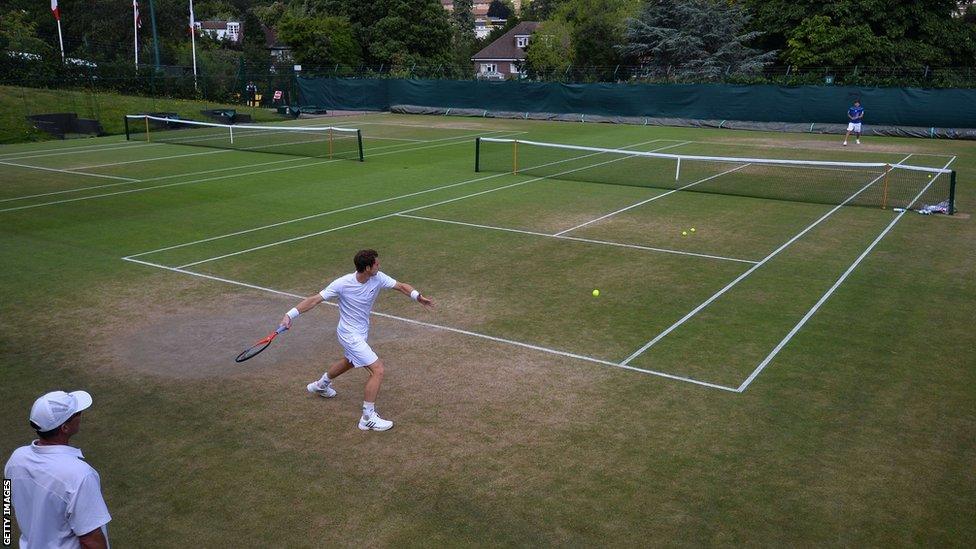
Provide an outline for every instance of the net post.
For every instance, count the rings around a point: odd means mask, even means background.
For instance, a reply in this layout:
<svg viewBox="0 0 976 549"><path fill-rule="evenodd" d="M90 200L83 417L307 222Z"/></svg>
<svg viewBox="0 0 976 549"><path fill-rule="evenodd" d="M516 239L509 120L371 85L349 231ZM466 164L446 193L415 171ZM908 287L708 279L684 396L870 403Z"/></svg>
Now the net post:
<svg viewBox="0 0 976 549"><path fill-rule="evenodd" d="M676 182L679 181L680 175L681 160L680 156L677 160L676 170L675 179Z"/></svg>
<svg viewBox="0 0 976 549"><path fill-rule="evenodd" d="M476 152L475 157L475 171L476 173L480 172L480 150L481 138L476 136L475 143Z"/></svg>
<svg viewBox="0 0 976 549"><path fill-rule="evenodd" d="M890 164L886 164L883 179L883 191L881 207L883 209L887 208L888 182L888 177L891 170L892 169Z"/></svg>
<svg viewBox="0 0 976 549"><path fill-rule="evenodd" d="M955 200L956 178L956 171L952 170L950 173L950 182L948 204L948 215L953 215L955 211L955 206L954 208Z"/></svg>
<svg viewBox="0 0 976 549"><path fill-rule="evenodd" d="M331 159L333 158L333 129L330 127L328 131L328 158Z"/></svg>
<svg viewBox="0 0 976 549"><path fill-rule="evenodd" d="M228 127L229 131L230 144L232 144L234 143L234 139L233 128L234 127L230 126Z"/></svg>
<svg viewBox="0 0 976 549"><path fill-rule="evenodd" d="M130 141L130 133L129 128L128 115L123 115L124 129L125 131L126 141Z"/></svg>
<svg viewBox="0 0 976 549"><path fill-rule="evenodd" d="M149 124L149 117L145 115L144 119L145 123L146 141L146 143L151 142Z"/></svg>
<svg viewBox="0 0 976 549"><path fill-rule="evenodd" d="M356 130L357 137L359 157L359 161L362 162L364 161L364 158L361 129Z"/></svg>
<svg viewBox="0 0 976 549"><path fill-rule="evenodd" d="M513 142L513 174L518 174L518 141L516 138Z"/></svg>

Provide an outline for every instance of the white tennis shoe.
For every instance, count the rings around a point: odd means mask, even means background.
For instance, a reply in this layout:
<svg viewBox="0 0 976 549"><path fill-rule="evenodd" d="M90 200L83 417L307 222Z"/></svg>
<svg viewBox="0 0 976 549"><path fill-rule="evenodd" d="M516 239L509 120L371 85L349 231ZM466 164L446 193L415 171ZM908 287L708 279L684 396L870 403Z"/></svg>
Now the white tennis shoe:
<svg viewBox="0 0 976 549"><path fill-rule="evenodd" d="M319 395L325 398L331 398L336 396L337 392L331 386L331 384L325 385L322 384L318 381L308 383L307 388L308 392Z"/></svg>
<svg viewBox="0 0 976 549"><path fill-rule="evenodd" d="M390 429L394 426L392 421L381 418L375 411L371 416L368 417L362 416L359 422L359 430L366 431L372 430L377 431L385 431Z"/></svg>

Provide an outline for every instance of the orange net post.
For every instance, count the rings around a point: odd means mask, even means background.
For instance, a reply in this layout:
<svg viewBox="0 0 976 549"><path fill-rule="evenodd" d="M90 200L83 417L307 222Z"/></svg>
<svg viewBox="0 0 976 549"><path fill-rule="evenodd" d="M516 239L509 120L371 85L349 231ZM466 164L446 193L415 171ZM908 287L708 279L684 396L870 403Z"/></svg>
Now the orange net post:
<svg viewBox="0 0 976 549"><path fill-rule="evenodd" d="M883 191L881 207L883 209L887 208L888 182L888 176L891 170L891 166L888 164L886 164L883 179Z"/></svg>
<svg viewBox="0 0 976 549"><path fill-rule="evenodd" d="M518 140L513 140L513 174L517 174L518 170Z"/></svg>

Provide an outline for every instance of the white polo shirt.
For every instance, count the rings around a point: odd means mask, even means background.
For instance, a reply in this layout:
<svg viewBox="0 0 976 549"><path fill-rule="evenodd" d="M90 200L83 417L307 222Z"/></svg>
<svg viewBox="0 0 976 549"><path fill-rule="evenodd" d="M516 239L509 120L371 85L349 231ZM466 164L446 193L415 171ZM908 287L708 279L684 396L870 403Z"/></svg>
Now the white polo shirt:
<svg viewBox="0 0 976 549"><path fill-rule="evenodd" d="M378 296L381 289L395 287L398 282L381 271L361 284L357 279L355 272L336 279L320 292L321 297L325 300L335 297L339 297L339 321L337 327L337 334L367 339L370 322L370 314L374 303Z"/></svg>
<svg viewBox="0 0 976 549"><path fill-rule="evenodd" d="M4 477L12 480L12 499L15 515L21 531L20 549L43 548L80 548L78 537L100 528L108 540L106 524L111 520L100 489L100 478L97 472L84 461L80 449L65 445L38 445L36 440L31 445L18 448L13 452L4 469Z"/></svg>

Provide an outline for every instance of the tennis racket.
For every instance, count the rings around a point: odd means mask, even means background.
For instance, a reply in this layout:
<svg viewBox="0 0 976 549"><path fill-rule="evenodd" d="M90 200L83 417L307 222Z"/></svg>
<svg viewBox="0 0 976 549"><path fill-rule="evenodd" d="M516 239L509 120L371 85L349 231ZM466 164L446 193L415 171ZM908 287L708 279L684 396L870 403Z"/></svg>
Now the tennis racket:
<svg viewBox="0 0 976 549"><path fill-rule="evenodd" d="M276 330L272 332L267 336L260 340L250 347L242 352L235 358L235 362L243 362L257 355L266 349L277 336L288 329L288 328L281 324Z"/></svg>

